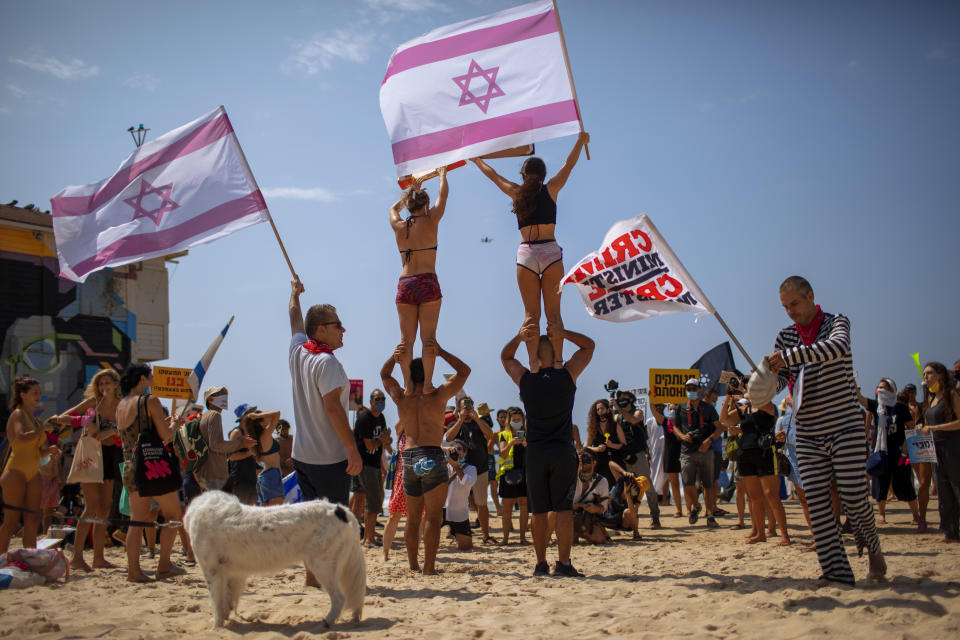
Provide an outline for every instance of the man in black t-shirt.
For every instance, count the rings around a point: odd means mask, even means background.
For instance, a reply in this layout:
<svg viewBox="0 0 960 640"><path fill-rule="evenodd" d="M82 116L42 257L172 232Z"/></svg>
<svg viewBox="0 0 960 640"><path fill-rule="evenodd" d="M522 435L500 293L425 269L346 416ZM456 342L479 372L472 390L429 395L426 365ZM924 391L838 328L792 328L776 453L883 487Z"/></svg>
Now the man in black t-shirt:
<svg viewBox="0 0 960 640"><path fill-rule="evenodd" d="M711 446L714 440L720 438L722 430L716 410L712 405L701 402L699 380L691 378L686 381L687 402L676 407L673 417L674 433L681 442L681 478L684 494L689 512L689 524L695 524L699 516L700 508L697 497L697 484L698 478L703 487L707 511L707 528L714 529L719 527L713 514L716 509L716 492L710 490L714 485L715 479L714 466L715 462Z"/></svg>
<svg viewBox="0 0 960 640"><path fill-rule="evenodd" d="M489 511L486 500L488 477L487 467L489 443L495 440L495 436L491 428L477 415L472 398L465 396L458 403L457 420L447 429L444 438L448 443L459 439L467 448L466 463L477 468L477 476L471 490L477 509L483 541L488 544L492 540L489 534Z"/></svg>
<svg viewBox="0 0 960 640"><path fill-rule="evenodd" d="M363 463L361 471L357 478L359 489L366 497L365 505L363 546L376 546L375 532L377 517L381 512L384 493L381 474L383 445L389 442L389 432L382 412L385 406L385 394L381 389L375 389L370 396L370 408L361 408L356 419L354 432L358 450Z"/></svg>
<svg viewBox="0 0 960 640"><path fill-rule="evenodd" d="M538 347L539 371L533 374L514 357L519 344L536 337L538 326L526 323L519 333L502 349L501 360L506 372L518 386L527 416L527 445L525 465L529 507L533 517L533 535L537 563L533 575L549 575L549 567L546 561L546 548L549 535L548 512L556 512L556 527L558 547L558 561L554 569L554 576L582 576L570 563L570 554L573 538L573 497L576 486L578 460L572 437L572 414L577 378L592 358L594 343L589 337L550 325L546 336L540 335ZM558 341L569 340L579 348L562 367L562 353L555 356L551 339Z"/></svg>

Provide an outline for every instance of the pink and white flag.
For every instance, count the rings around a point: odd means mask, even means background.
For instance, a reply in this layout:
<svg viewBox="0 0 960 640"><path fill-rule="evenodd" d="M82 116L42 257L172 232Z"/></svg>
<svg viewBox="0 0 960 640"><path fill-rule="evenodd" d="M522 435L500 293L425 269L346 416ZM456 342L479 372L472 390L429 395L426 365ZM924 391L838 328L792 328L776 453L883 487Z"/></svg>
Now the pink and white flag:
<svg viewBox="0 0 960 640"><path fill-rule="evenodd" d="M468 158L581 132L579 112L567 67L555 6L551 0L539 1L437 29L399 46L392 55L380 91L380 106L392 146L397 176L420 172Z"/></svg>
<svg viewBox="0 0 960 640"><path fill-rule="evenodd" d="M168 254L212 241L266 220L268 216L266 204L247 165L227 114L222 106L198 119L143 145L127 158L113 176L97 183L67 187L51 199L53 223L61 276L76 281L83 281L89 273L107 267L113 267Z"/></svg>
<svg viewBox="0 0 960 640"><path fill-rule="evenodd" d="M618 322L637 320L684 311L716 313L714 308L647 216L642 215L615 223L606 234L600 249L589 254L570 269L559 286L574 282L580 292L589 314L597 318Z"/></svg>

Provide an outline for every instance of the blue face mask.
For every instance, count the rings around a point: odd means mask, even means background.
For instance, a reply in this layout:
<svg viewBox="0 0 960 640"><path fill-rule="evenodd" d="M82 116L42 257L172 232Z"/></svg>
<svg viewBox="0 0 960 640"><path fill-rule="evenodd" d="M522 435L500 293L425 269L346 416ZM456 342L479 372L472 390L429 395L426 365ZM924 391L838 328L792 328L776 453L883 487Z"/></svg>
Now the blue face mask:
<svg viewBox="0 0 960 640"><path fill-rule="evenodd" d="M383 412L383 411L385 407L385 401L381 400L376 402L375 402L373 406L373 409L379 413L379 412Z"/></svg>
<svg viewBox="0 0 960 640"><path fill-rule="evenodd" d="M688 391L687 390L686 395L689 400L697 400L699 397L699 392L697 391Z"/></svg>

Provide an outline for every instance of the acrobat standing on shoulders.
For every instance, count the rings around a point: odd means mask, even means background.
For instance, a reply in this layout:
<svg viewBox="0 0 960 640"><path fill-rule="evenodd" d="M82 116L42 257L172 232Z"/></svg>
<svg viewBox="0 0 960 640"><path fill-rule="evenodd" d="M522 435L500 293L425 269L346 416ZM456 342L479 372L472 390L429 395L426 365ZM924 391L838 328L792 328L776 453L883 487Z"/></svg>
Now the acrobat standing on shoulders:
<svg viewBox="0 0 960 640"><path fill-rule="evenodd" d="M443 216L449 191L445 167L438 170L439 182L437 202L431 208L429 195L422 189L418 179L390 209L390 223L394 231L403 266L397 289L396 302L401 334L401 343L406 346L405 359L401 364L405 391L413 388L409 369L412 358L413 346L419 326L421 342L425 344L434 340L442 301L442 296L435 270L439 221ZM433 391L432 377L436 355L430 350L424 349L422 357L425 381L424 392L429 393ZM409 218L403 218L400 213L405 207L410 213Z"/></svg>
<svg viewBox="0 0 960 640"><path fill-rule="evenodd" d="M488 178L512 199L522 240L517 252L517 278L525 313L523 326L532 326L531 338L525 342L528 353L530 371L535 374L540 367L537 353L542 300L548 329L556 328L552 335L562 336L563 328L560 307L561 294L558 286L564 273L562 262L562 250L555 240L556 212L556 200L578 160L582 148L589 143L589 133L581 132L563 167L550 180L546 182L546 165L540 158L532 157L526 160L521 169L522 185L518 185L501 176L481 158L471 159ZM559 360L552 365L557 368L562 367L562 337L553 341L554 353Z"/></svg>

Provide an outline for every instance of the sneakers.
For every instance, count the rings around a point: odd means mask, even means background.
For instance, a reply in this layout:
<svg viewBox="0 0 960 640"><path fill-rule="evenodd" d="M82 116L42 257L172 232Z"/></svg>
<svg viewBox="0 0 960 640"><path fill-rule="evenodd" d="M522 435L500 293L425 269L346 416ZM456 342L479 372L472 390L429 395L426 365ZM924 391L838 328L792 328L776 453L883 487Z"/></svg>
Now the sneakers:
<svg viewBox="0 0 960 640"><path fill-rule="evenodd" d="M651 529L657 530L662 528L662 526L660 522L659 517L655 516L652 519L651 525Z"/></svg>
<svg viewBox="0 0 960 640"><path fill-rule="evenodd" d="M535 576L550 576L550 571L548 563L545 561L541 561L536 564L533 575Z"/></svg>
<svg viewBox="0 0 960 640"><path fill-rule="evenodd" d="M558 561L555 565L553 575L561 577L583 577L583 574L574 568L571 563L562 563Z"/></svg>
<svg viewBox="0 0 960 640"><path fill-rule="evenodd" d="M716 529L720 527L716 520L714 516L708 516L706 525L708 529Z"/></svg>
<svg viewBox="0 0 960 640"><path fill-rule="evenodd" d="M688 521L690 525L694 525L698 521L700 509L699 505L693 508L689 513Z"/></svg>

